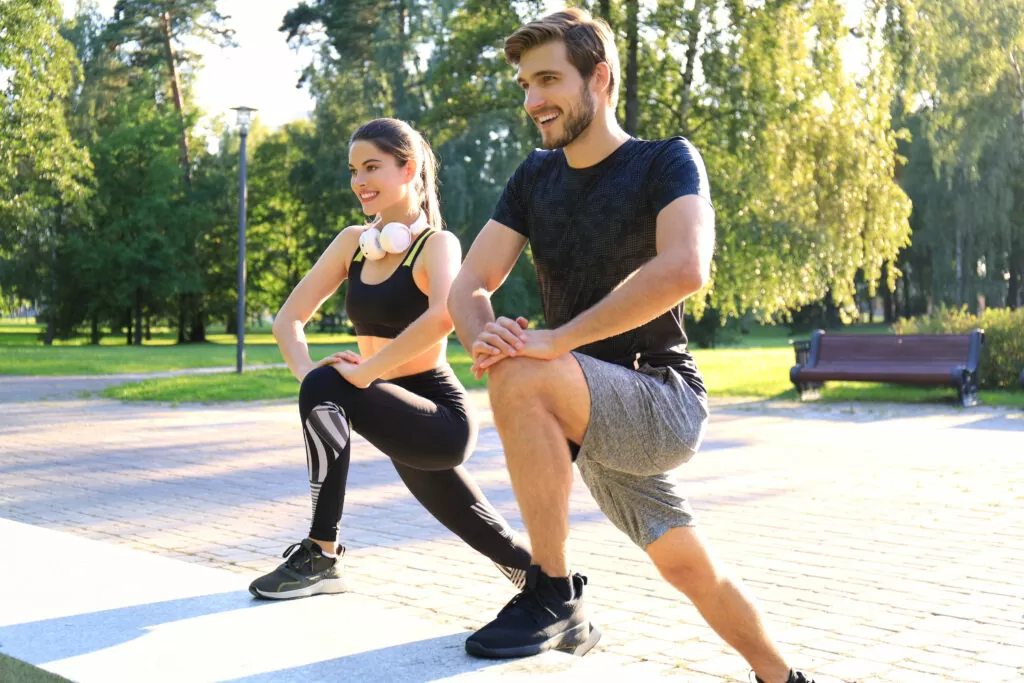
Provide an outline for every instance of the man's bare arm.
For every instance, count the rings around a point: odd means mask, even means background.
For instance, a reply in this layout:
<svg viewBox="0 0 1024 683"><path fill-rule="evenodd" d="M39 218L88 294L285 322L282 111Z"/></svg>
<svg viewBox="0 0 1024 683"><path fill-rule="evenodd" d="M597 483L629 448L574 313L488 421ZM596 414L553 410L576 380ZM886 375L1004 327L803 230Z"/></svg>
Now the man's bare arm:
<svg viewBox="0 0 1024 683"><path fill-rule="evenodd" d="M563 353L587 344L632 330L663 314L684 299L700 290L708 281L714 248L714 212L707 200L695 195L679 197L660 212L657 219L657 256L635 271L601 301L554 331L555 347Z"/></svg>
<svg viewBox="0 0 1024 683"><path fill-rule="evenodd" d="M490 300L492 293L499 288L513 268L527 241L523 235L491 219L484 227L474 241L458 275L452 284L448 300L449 312L454 323L456 333L463 346L472 354L474 344L485 332L486 325L496 320ZM501 344L510 342L493 332L493 346L505 350Z"/></svg>

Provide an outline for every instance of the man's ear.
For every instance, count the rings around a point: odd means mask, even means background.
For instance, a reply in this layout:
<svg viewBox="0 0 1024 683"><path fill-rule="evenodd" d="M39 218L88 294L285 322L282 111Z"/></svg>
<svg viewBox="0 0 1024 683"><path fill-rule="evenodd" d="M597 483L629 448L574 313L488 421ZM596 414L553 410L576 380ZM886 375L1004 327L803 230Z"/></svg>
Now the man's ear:
<svg viewBox="0 0 1024 683"><path fill-rule="evenodd" d="M612 94L610 89L611 77L610 66L605 62L600 62L594 66L594 70L591 76L591 84L596 92L596 94L603 94L607 99L606 101L610 103Z"/></svg>

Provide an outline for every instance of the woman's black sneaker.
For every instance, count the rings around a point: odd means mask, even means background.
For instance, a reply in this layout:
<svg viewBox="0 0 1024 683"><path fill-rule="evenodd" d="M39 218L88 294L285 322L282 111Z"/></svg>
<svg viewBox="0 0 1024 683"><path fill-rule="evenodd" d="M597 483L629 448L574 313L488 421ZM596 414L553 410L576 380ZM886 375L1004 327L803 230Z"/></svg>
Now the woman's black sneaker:
<svg viewBox="0 0 1024 683"><path fill-rule="evenodd" d="M791 669L786 683L815 683L814 680L801 671ZM754 675L754 678L757 683L764 683L760 678Z"/></svg>
<svg viewBox="0 0 1024 683"><path fill-rule="evenodd" d="M338 546L338 556L334 558L324 556L319 546L308 538L299 543L293 544L286 549L282 556L288 559L272 572L253 581L249 588L251 594L259 598L276 599L287 599L305 597L323 593L341 593L347 590L343 576L341 559L344 553L344 547Z"/></svg>
<svg viewBox="0 0 1024 683"><path fill-rule="evenodd" d="M468 654L484 658L513 658L535 655L550 650L557 650L580 656L585 655L599 640L602 633L585 618L582 597L583 587L587 582L586 577L574 573L569 581L553 579L542 572L539 566L531 566L527 572L525 588L503 608L494 620L469 637L465 645ZM571 596L564 595L571 591Z"/></svg>

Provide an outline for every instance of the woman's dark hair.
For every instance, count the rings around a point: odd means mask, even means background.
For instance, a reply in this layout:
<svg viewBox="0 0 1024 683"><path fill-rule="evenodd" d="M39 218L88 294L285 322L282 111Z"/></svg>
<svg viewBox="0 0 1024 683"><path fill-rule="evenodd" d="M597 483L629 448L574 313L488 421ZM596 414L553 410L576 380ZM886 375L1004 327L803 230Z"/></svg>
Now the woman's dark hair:
<svg viewBox="0 0 1024 683"><path fill-rule="evenodd" d="M419 132L403 121L392 118L379 118L366 123L359 127L350 138L350 145L359 140L370 142L386 153L395 157L402 166L415 159L419 170L416 187L420 197L420 208L425 212L430 226L436 229L444 228L439 206L437 187L437 160L430 146Z"/></svg>

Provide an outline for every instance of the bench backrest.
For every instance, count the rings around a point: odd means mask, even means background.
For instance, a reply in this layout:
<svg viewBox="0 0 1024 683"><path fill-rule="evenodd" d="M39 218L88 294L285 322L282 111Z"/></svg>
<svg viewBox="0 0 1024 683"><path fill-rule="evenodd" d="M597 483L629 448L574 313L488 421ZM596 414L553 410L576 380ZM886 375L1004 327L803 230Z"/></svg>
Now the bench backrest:
<svg viewBox="0 0 1024 683"><path fill-rule="evenodd" d="M977 353L972 347L976 335L980 337L980 331L971 334L955 335L833 335L818 331L814 333L817 344L812 343L812 355L809 365L833 361L856 362L896 362L930 364L971 365L972 355ZM980 339L976 343L980 348Z"/></svg>

